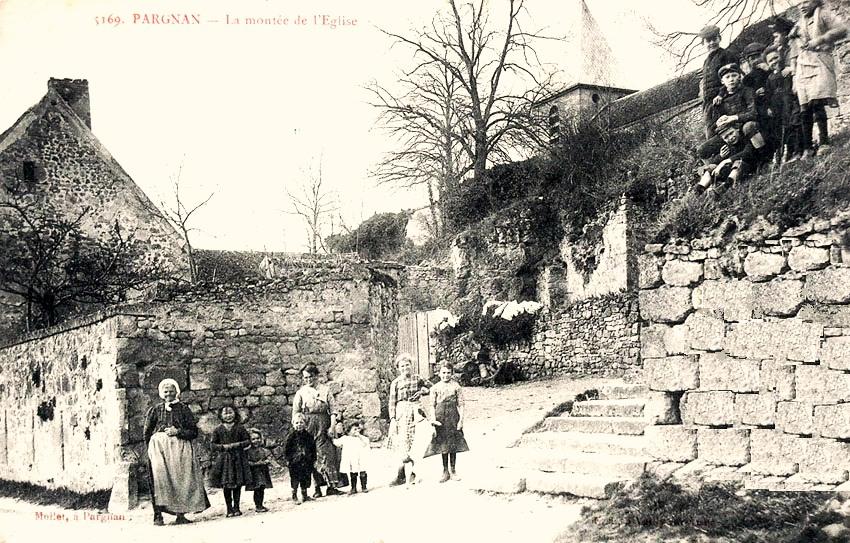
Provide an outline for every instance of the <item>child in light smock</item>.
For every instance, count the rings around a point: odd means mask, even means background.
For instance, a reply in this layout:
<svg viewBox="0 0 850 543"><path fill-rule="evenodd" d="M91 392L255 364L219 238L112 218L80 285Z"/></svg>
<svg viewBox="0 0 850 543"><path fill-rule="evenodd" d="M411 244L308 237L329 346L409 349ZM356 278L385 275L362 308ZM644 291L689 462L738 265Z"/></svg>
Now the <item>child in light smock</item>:
<svg viewBox="0 0 850 543"><path fill-rule="evenodd" d="M363 427L361 421L356 420L349 423L346 435L333 440L334 445L342 449L339 473L348 473L350 480L350 494L358 493L357 486L358 474L362 493L368 492L367 485L368 478L366 468L370 446L368 437L362 434Z"/></svg>

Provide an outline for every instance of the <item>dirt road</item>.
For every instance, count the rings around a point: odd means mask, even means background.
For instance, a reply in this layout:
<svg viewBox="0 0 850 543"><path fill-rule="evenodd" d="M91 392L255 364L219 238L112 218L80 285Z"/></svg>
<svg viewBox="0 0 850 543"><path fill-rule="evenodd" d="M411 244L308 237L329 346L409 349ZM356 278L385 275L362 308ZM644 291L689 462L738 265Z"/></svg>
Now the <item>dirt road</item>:
<svg viewBox="0 0 850 543"><path fill-rule="evenodd" d="M151 511L147 504L118 519L88 511L74 511L34 505L0 498L0 542L16 543L25 541L100 542L250 542L283 541L293 538L306 543L333 541L356 543L389 543L501 541L549 542L578 516L583 501L531 494L507 495L482 494L467 488L463 479L442 484L437 483L441 470L439 457L429 458L417 470L425 480L411 487L390 488L386 485L393 474L392 462L384 450L373 450L369 494L325 498L299 506L290 502L288 480L275 481L275 488L267 492L267 505L272 511L262 514L254 513L250 493L243 493L242 506L245 516L225 519L223 499L220 492L211 492L212 508L194 517L197 522L187 526L154 527L151 523ZM510 442L552 407L588 388L596 388L603 380L554 380L490 389L466 388L467 408L465 431L472 451L458 456L458 470L461 475L476 471L486 459L487 451Z"/></svg>

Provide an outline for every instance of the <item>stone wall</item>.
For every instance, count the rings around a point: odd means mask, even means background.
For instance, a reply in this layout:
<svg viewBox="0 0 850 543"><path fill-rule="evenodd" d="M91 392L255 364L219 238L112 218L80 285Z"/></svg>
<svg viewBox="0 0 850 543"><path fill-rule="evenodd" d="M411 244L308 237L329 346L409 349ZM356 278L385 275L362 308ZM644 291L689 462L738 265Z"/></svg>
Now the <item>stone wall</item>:
<svg viewBox="0 0 850 543"><path fill-rule="evenodd" d="M81 493L112 487L116 463L121 460L122 429L125 423L125 397L115 384L118 377L119 332L125 319L135 317L110 317L82 322L80 327L69 326L59 333L42 335L27 342L0 349L0 404L2 408L0 426L0 479L26 481L52 488L65 487Z"/></svg>
<svg viewBox="0 0 850 543"><path fill-rule="evenodd" d="M457 287L454 274L452 269L435 266L416 265L405 267L401 280L399 295L399 313L404 314L417 311L430 310L438 308L448 308L457 297Z"/></svg>
<svg viewBox="0 0 850 543"><path fill-rule="evenodd" d="M632 294L622 292L578 301L538 318L533 336L530 342L495 351L494 358L499 361L510 361L520 366L527 377L533 379L567 375L576 376L621 377L632 379L638 376L640 368L640 324L636 297Z"/></svg>
<svg viewBox="0 0 850 543"><path fill-rule="evenodd" d="M849 212L829 220L814 220L781 233L765 224L738 235L732 243L703 239L665 245L648 245L640 260L640 313L645 325L640 334L645 381L672 410L662 423L675 423L648 428L654 454L659 460L681 462L699 459L711 464L740 467L742 472L812 483L834 483L847 481L850 459L850 348L850 245L848 241Z"/></svg>
<svg viewBox="0 0 850 543"><path fill-rule="evenodd" d="M144 454L143 435L144 416L149 406L158 401L157 384L165 377L175 378L182 388L181 398L198 417L201 431L208 435L219 422L217 414L222 405L234 405L247 426L262 429L273 452L280 459L282 442L290 429L292 396L301 384L300 367L311 361L320 368L320 382L326 382L333 393L337 411L346 419L361 418L366 424L366 432L374 441L383 437L386 427L382 397L397 342L397 281L386 274L363 267L304 269L278 279L177 289L160 294L160 301L133 306L131 314L118 316L93 324L88 320L42 332L33 339L0 350L0 393L3 397L5 429L0 477L84 490L111 488L117 460L135 461ZM61 458L55 453L61 440L75 439L74 451ZM54 422L42 422L38 415L50 408ZM20 457L33 459L22 468L14 467L13 460ZM202 463L209 459L204 447L198 448ZM84 448L78 446L80 433L85 434Z"/></svg>

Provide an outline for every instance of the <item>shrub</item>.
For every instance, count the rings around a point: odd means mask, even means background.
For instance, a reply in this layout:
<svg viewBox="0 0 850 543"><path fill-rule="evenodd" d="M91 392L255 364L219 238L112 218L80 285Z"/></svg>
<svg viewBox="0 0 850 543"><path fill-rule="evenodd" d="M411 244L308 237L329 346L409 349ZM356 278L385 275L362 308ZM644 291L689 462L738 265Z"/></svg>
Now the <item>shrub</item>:
<svg viewBox="0 0 850 543"><path fill-rule="evenodd" d="M396 213L379 213L366 220L350 233L328 236L325 241L331 251L337 253L356 252L367 259L376 260L381 259L398 252L405 243L406 228L409 215L406 211Z"/></svg>
<svg viewBox="0 0 850 543"><path fill-rule="evenodd" d="M536 302L523 302L517 303L516 301L504 302L491 301L484 305L477 335L482 343L497 346L501 346L530 340L532 336L537 313L542 306Z"/></svg>

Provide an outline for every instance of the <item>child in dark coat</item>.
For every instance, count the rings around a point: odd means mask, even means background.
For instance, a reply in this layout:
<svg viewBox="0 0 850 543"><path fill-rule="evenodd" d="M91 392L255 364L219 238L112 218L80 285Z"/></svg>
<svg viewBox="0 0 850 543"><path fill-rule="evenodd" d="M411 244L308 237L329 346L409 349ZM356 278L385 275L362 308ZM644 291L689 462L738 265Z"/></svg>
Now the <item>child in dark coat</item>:
<svg viewBox="0 0 850 543"><path fill-rule="evenodd" d="M284 455L288 464L292 491L292 499L298 503L310 500L307 493L317 456L315 441L310 433L306 431L306 423L303 415L298 414L293 419L294 429L286 441ZM302 498L299 502L297 490L301 488Z"/></svg>
<svg viewBox="0 0 850 543"><path fill-rule="evenodd" d="M783 63L781 50L772 46L765 51L765 59L771 71L768 80L768 84L770 100L770 108L773 114L772 120L777 141L777 146L775 155L778 163L782 159L783 151L787 163L793 162L800 158L803 150L803 130L800 115L799 103L793 88L793 74Z"/></svg>
<svg viewBox="0 0 850 543"><path fill-rule="evenodd" d="M252 476L252 483L246 486L246 490L252 490L253 494L255 506L257 512L267 512L268 510L263 504L265 489L273 487L270 475L269 466L271 453L268 449L264 447L264 438L262 434L258 429L253 428L248 431L251 438L251 446L247 450L247 454Z"/></svg>
<svg viewBox="0 0 850 543"><path fill-rule="evenodd" d="M241 516L240 506L241 486L250 485L252 481L251 471L245 449L251 444L251 438L247 431L239 422L237 413L232 406L223 406L219 412L219 416L222 423L213 432L211 439L211 450L216 454L211 473L211 482L213 487L223 489L227 510L227 517Z"/></svg>

